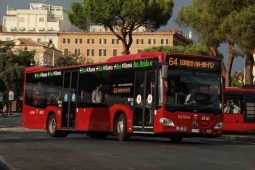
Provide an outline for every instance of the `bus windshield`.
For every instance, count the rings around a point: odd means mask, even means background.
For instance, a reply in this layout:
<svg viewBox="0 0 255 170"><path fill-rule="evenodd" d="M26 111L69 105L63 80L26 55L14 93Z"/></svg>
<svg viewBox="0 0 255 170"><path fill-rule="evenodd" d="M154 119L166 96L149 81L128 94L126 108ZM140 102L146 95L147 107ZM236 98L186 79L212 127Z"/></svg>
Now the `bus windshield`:
<svg viewBox="0 0 255 170"><path fill-rule="evenodd" d="M166 86L166 109L170 111L182 111L193 112L206 113L221 114L221 80L219 75L202 73L193 71L174 71L168 70L168 76Z"/></svg>

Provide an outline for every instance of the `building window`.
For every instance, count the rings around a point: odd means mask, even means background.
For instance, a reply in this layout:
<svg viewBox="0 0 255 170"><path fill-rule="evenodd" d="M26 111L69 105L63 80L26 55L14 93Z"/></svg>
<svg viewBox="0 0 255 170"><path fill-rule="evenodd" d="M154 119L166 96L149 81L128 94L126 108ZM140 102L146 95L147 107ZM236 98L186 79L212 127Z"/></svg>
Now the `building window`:
<svg viewBox="0 0 255 170"><path fill-rule="evenodd" d="M102 44L106 44L107 40L105 39L100 39L100 42L98 43Z"/></svg>
<svg viewBox="0 0 255 170"><path fill-rule="evenodd" d="M68 49L64 49L64 55L67 56L68 54Z"/></svg>
<svg viewBox="0 0 255 170"><path fill-rule="evenodd" d="M94 49L87 49L87 56L94 56Z"/></svg>
<svg viewBox="0 0 255 170"><path fill-rule="evenodd" d="M119 44L119 40L117 39L112 39L112 44Z"/></svg>
<svg viewBox="0 0 255 170"><path fill-rule="evenodd" d="M64 38L63 41L64 45L65 44L69 43L68 44L70 43L70 39L68 38Z"/></svg>
<svg viewBox="0 0 255 170"><path fill-rule="evenodd" d="M99 49L99 56L106 56L106 49Z"/></svg>
<svg viewBox="0 0 255 170"><path fill-rule="evenodd" d="M136 44L143 44L144 40L143 42L143 39L137 39L136 42Z"/></svg>
<svg viewBox="0 0 255 170"><path fill-rule="evenodd" d="M38 37L37 42L41 42L41 39L39 38Z"/></svg>
<svg viewBox="0 0 255 170"><path fill-rule="evenodd" d="M148 44L156 44L156 39L149 39L148 42Z"/></svg>
<svg viewBox="0 0 255 170"><path fill-rule="evenodd" d="M8 20L11 22L12 22L16 21L16 17L8 16L7 20L6 18L5 21Z"/></svg>
<svg viewBox="0 0 255 170"><path fill-rule="evenodd" d="M75 39L75 44L82 44L82 39Z"/></svg>
<svg viewBox="0 0 255 170"><path fill-rule="evenodd" d="M44 22L44 18L42 17L40 17L39 20L39 22Z"/></svg>
<svg viewBox="0 0 255 170"><path fill-rule="evenodd" d="M117 49L113 49L113 56L117 56Z"/></svg>
<svg viewBox="0 0 255 170"><path fill-rule="evenodd" d="M94 39L87 39L87 44L94 44Z"/></svg>
<svg viewBox="0 0 255 170"><path fill-rule="evenodd" d="M161 39L161 44L168 44L168 39Z"/></svg>
<svg viewBox="0 0 255 170"><path fill-rule="evenodd" d="M80 53L80 49L75 49L75 55L78 55L79 57Z"/></svg>

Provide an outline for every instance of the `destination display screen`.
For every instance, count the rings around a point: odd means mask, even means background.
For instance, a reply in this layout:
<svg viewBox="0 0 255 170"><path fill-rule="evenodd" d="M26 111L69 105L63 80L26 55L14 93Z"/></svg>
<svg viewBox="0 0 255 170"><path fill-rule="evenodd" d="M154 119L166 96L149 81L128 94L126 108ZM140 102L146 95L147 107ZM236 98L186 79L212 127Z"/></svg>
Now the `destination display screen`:
<svg viewBox="0 0 255 170"><path fill-rule="evenodd" d="M62 75L61 71L49 71L47 72L35 73L34 76L35 79L44 78L53 77L57 76L61 76Z"/></svg>
<svg viewBox="0 0 255 170"><path fill-rule="evenodd" d="M157 59L142 59L144 60L129 61L117 63L112 63L99 65L95 65L91 66L83 67L80 68L80 72L81 74L97 72L110 71L124 70L129 69L144 69L149 68L156 67L157 61Z"/></svg>
<svg viewBox="0 0 255 170"><path fill-rule="evenodd" d="M176 68L187 69L196 70L213 71L220 71L220 60L216 60L208 59L208 60L204 58L198 59L200 58L182 57L170 56L167 58L167 62L168 62L170 68Z"/></svg>

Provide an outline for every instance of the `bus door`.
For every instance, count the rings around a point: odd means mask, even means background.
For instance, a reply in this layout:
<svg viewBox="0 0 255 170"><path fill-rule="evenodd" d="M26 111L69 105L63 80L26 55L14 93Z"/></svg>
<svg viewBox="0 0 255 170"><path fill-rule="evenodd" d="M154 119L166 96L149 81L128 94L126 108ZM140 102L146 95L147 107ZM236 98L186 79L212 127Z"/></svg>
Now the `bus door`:
<svg viewBox="0 0 255 170"><path fill-rule="evenodd" d="M156 76L155 71L143 71L139 72L135 72L135 80L134 85L135 83L134 94L134 100L133 111L134 109L133 116L133 130L135 134L135 132L152 133L153 131L154 116L155 104L156 80Z"/></svg>
<svg viewBox="0 0 255 170"><path fill-rule="evenodd" d="M75 126L75 122L77 103L77 89L78 75L78 71L67 71L69 72L64 72L63 86L62 91L62 127L67 128L74 128Z"/></svg>
<svg viewBox="0 0 255 170"><path fill-rule="evenodd" d="M255 123L255 97L251 95L244 95L244 122L247 123Z"/></svg>

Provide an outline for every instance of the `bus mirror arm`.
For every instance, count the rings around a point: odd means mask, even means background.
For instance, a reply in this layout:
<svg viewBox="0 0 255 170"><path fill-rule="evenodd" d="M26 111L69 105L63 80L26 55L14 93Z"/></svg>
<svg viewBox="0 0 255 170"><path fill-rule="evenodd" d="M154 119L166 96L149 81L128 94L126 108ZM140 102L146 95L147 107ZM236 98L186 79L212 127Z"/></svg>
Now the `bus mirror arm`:
<svg viewBox="0 0 255 170"><path fill-rule="evenodd" d="M168 71L168 63L163 63L161 67L162 75L161 74L162 78L163 79L167 79Z"/></svg>

